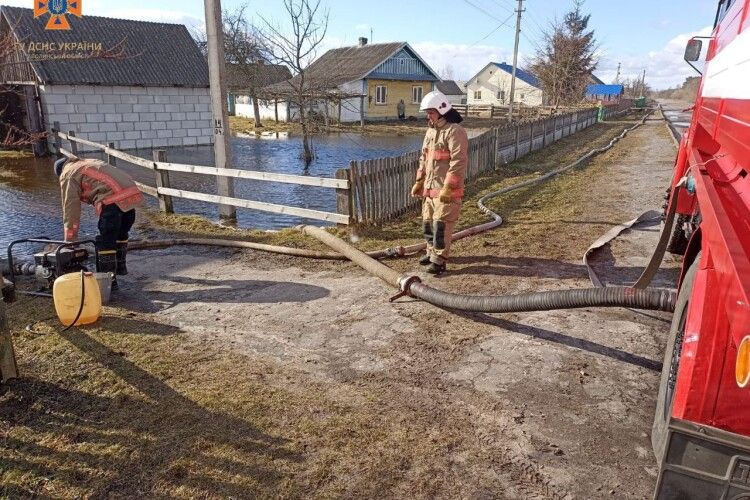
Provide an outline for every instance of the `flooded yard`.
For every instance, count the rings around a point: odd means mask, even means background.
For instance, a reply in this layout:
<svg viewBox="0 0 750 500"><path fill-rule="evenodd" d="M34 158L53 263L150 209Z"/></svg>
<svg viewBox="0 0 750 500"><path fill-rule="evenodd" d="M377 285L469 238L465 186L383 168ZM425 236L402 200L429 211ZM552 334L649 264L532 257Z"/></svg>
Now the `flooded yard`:
<svg viewBox="0 0 750 500"><path fill-rule="evenodd" d="M273 139L234 138L232 142L233 167L241 169L309 176L333 177L337 169L348 167L349 160L359 160L388 156L396 156L419 148L422 138L417 136L371 137L354 134L339 134L315 137L314 142L316 158L307 169L299 156L301 149L301 137ZM0 159L0 250L10 241L25 237L46 235L56 239L62 232L62 220L59 188L51 169L53 158L43 159ZM244 180L236 180L235 185L235 197L325 211L336 211L335 190L296 185ZM304 222L321 222L238 208L238 226L251 228L276 229ZM213 150L211 146L168 148L168 161L209 166L213 164ZM216 182L214 177L171 172L169 177L174 188L214 194ZM218 218L216 205L188 200L174 199L176 213L201 215L214 219ZM119 163L139 181L154 185L153 173L145 169ZM96 235L96 220L93 210L87 210L82 221L82 233ZM138 157L151 158L151 151L142 150L134 152ZM156 201L148 197L148 204L156 207Z"/></svg>

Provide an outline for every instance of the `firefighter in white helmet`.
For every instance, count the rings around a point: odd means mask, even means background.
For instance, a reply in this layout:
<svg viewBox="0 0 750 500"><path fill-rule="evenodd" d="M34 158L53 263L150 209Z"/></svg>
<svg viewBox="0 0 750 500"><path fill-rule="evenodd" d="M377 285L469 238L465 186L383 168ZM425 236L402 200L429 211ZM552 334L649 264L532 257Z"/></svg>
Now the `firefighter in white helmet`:
<svg viewBox="0 0 750 500"><path fill-rule="evenodd" d="M428 265L427 272L437 275L445 272L450 249L453 231L458 220L464 191L464 182L468 161L468 140L466 131L458 124L463 120L459 113L452 107L446 96L438 91L433 91L424 96L419 109L426 112L429 128L424 139L416 181L411 192L414 197L424 197L422 214L424 235L427 242L426 254L418 261L423 265Z"/></svg>

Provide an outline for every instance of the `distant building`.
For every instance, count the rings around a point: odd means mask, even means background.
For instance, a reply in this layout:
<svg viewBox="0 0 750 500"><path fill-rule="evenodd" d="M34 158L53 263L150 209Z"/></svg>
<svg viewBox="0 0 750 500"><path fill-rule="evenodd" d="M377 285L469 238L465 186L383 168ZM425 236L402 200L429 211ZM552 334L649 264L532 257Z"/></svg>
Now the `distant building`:
<svg viewBox="0 0 750 500"><path fill-rule="evenodd" d="M466 82L467 104L472 105L486 105L507 106L510 102L510 92L512 77L512 66L505 63L492 62L488 64L480 71ZM530 106L541 106L543 102L543 94L538 80L535 76L521 68L517 68L514 103Z"/></svg>
<svg viewBox="0 0 750 500"><path fill-rule="evenodd" d="M241 66L237 64L227 64L226 71L228 83L228 106L229 114L243 117L254 118L253 101L250 89L256 90L269 85L290 79L292 75L286 66L260 62L252 65ZM274 119L277 110L272 102L259 100L259 108L261 119ZM286 117L286 106L280 110L281 115Z"/></svg>
<svg viewBox="0 0 750 500"><path fill-rule="evenodd" d="M450 80L443 80L435 83L436 90L442 92L448 99L451 104L466 104L466 93L456 81Z"/></svg>
<svg viewBox="0 0 750 500"><path fill-rule="evenodd" d="M587 84L585 95L587 101L591 101L618 102L624 93L624 86L616 84L611 85L601 84Z"/></svg>
<svg viewBox="0 0 750 500"><path fill-rule="evenodd" d="M37 128L49 131L59 121L62 132L75 131L79 137L100 143L114 142L116 148L123 149L210 144L213 140L212 118L207 64L185 26L179 25L106 18L87 15L81 18L69 16L71 31L46 31L44 19L34 19L34 10L2 6L0 10L0 39L9 32L20 48L6 57L19 64L0 65L0 84L25 97L16 104L20 122L30 130ZM91 47L100 43L103 50L123 47L122 57L105 58L55 59L57 52L75 50L91 53ZM47 51L51 51L53 59L45 60ZM40 56L37 60L31 55L36 51Z"/></svg>
<svg viewBox="0 0 750 500"><path fill-rule="evenodd" d="M306 88L310 94L323 96L314 107L316 112L325 113L335 119L340 116L342 122L359 121L361 116L366 120L396 119L398 115L397 106L402 99L406 106L406 116L417 116L423 95L434 89L435 82L440 80L436 73L428 66L407 42L368 44L366 38L360 38L360 43L356 46L345 47L329 50L305 69ZM263 88L263 98L270 102L283 102L285 106L294 87L296 77L290 81L279 83ZM285 119L295 120L299 111L291 104ZM341 99L330 99L338 95Z"/></svg>

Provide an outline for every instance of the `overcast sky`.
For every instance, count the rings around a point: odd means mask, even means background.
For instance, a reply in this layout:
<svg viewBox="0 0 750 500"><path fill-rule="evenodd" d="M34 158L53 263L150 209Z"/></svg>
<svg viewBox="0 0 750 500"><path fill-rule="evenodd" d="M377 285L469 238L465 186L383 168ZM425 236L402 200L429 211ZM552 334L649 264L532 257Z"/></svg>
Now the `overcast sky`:
<svg viewBox="0 0 750 500"><path fill-rule="evenodd" d="M512 63L516 0L380 0L376 1L320 0L329 12L329 28L325 48L353 45L359 36L372 37L374 42L407 41L438 73L450 65L456 79L468 79L490 61ZM647 82L656 89L680 85L686 77L696 74L681 58L689 36L700 33L707 34L714 19L717 0L586 0L583 11L592 15L589 26L594 29L599 45L600 62L595 74L608 84L614 79L618 62L622 64L621 78L636 78L645 68ZM85 0L83 14L182 23L194 28L204 26L203 2L199 0L159 0L148 3L141 0ZM520 45L520 66L533 55L542 40L542 31L572 7L572 0L525 0ZM251 21L260 21L260 17L283 24L285 18L282 0L223 0L222 6L228 10L247 3ZM33 0L0 0L0 4L32 8Z"/></svg>

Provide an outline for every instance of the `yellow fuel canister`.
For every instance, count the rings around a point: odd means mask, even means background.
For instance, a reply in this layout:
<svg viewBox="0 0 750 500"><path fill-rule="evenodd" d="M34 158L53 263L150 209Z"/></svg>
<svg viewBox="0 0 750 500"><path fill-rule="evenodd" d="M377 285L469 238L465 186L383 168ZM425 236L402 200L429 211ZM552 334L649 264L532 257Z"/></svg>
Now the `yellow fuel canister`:
<svg viewBox="0 0 750 500"><path fill-rule="evenodd" d="M78 315L79 309L81 310L79 318L75 322L75 326L90 324L98 320L101 315L102 306L101 293L97 282L92 273L85 272L81 273L71 273L60 276L55 281L53 287L53 295L55 308L59 319L63 325L68 326L72 324ZM84 297L82 310L81 307L81 298L82 292Z"/></svg>

